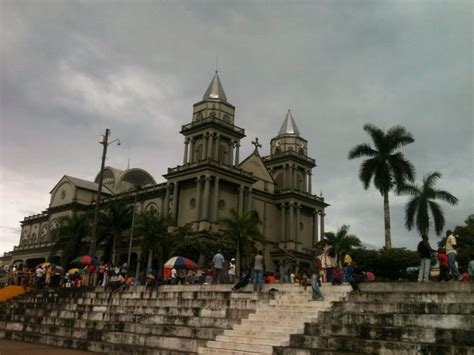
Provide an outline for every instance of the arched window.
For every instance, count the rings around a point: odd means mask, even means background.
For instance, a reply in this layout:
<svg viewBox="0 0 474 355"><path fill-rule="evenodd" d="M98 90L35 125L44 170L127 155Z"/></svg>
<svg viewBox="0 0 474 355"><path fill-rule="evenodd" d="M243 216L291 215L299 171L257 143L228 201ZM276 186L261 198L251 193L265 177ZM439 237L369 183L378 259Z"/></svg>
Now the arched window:
<svg viewBox="0 0 474 355"><path fill-rule="evenodd" d="M195 152L194 161L199 161L203 160L203 144L199 144L195 149Z"/></svg>
<svg viewBox="0 0 474 355"><path fill-rule="evenodd" d="M276 180L277 189L282 190L283 188L283 173L282 175L281 173L277 175L275 180Z"/></svg>

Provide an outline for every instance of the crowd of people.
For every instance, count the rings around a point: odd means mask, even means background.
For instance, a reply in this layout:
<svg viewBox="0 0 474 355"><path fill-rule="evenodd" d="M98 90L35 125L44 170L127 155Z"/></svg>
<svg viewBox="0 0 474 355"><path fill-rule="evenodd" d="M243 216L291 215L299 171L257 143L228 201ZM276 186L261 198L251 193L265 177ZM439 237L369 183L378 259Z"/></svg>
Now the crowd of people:
<svg viewBox="0 0 474 355"><path fill-rule="evenodd" d="M265 259L261 250L256 253L251 262L241 268L240 277L237 277L236 259L232 257L228 263L220 250L215 254L208 268L189 268L175 267L162 270L148 269L141 283L132 276L126 262L115 265L111 263L97 262L70 269L66 272L60 266L49 263L43 263L30 270L20 264L7 271L8 277L8 284L33 286L38 289L48 287L101 287L110 292L120 292L139 284L145 284L147 290L152 290L157 286L165 284L232 284L232 291L237 292L252 282L254 292L261 292L263 283L300 283L305 289L311 285L314 300L324 299L319 288L323 282L334 285L351 284L353 291L360 291L359 283L374 280L375 276L360 267L358 262L346 253L338 259L330 246L325 245L321 255L315 256L309 266L301 267L290 252L282 250L284 257L277 262L275 272L265 272ZM418 282L429 282L433 252L435 253L439 266L438 281L460 280L474 280L474 255L471 255L467 271L463 276L459 273L456 261L457 249L456 237L448 229L445 248L435 250L431 248L428 238L424 237L418 245L417 251L420 258Z"/></svg>

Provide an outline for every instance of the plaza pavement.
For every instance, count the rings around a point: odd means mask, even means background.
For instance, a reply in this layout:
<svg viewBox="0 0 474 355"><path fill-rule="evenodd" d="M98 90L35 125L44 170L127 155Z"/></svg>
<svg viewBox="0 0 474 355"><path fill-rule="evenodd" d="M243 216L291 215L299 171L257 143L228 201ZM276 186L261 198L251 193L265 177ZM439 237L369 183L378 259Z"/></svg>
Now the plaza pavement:
<svg viewBox="0 0 474 355"><path fill-rule="evenodd" d="M46 345L34 343L29 343L16 341L4 340L0 340L0 355L46 355L44 354L53 355L86 355L97 354L97 353L63 348L53 347Z"/></svg>

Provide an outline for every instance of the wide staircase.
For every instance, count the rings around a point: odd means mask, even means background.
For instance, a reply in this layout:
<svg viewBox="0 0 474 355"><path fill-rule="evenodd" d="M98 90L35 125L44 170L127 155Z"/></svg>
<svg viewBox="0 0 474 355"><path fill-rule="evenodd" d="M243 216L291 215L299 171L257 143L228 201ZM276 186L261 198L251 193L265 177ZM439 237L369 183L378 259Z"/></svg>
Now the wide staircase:
<svg viewBox="0 0 474 355"><path fill-rule="evenodd" d="M455 355L474 354L474 284L451 282L449 283L374 283L361 285L362 293L351 293L345 302L335 302L331 309L319 314L317 321L306 322L303 333L291 335L289 345L273 348L276 354L368 354L450 354Z"/></svg>
<svg viewBox="0 0 474 355"><path fill-rule="evenodd" d="M0 304L0 338L47 344L59 347L64 347L113 354L185 354L194 353L209 340L214 340L216 336L231 328L256 311L258 305L269 303L273 293L265 292L257 295L250 292L237 294L230 291L231 285L186 285L184 286L161 286L158 292L147 294L142 287L128 292L114 293L84 289L67 289L43 290L30 293Z"/></svg>
<svg viewBox="0 0 474 355"><path fill-rule="evenodd" d="M291 334L302 333L306 322L316 322L321 311L328 310L333 302L341 301L351 288L347 286L338 286L324 285L321 289L325 297L324 301L312 301L310 285L305 292L300 285L288 284L279 286L280 290L269 303L259 305L255 313L249 315L248 319L243 319L241 323L233 325L232 329L225 330L222 335L218 335L215 341L208 341L206 346L199 348L199 354L231 354L235 355L244 354L273 354L273 346L288 345Z"/></svg>

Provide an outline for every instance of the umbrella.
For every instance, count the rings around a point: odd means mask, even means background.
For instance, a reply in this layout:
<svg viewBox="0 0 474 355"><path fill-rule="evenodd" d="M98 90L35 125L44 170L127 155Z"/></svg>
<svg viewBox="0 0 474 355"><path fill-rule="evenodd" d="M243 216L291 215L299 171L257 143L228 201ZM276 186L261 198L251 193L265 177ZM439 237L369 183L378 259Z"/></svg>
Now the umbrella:
<svg viewBox="0 0 474 355"><path fill-rule="evenodd" d="M50 266L56 267L56 265L54 264L52 264L48 262L44 262L39 264L35 267L35 269L40 268L46 268Z"/></svg>
<svg viewBox="0 0 474 355"><path fill-rule="evenodd" d="M166 262L164 266L165 268L186 269L196 269L196 264L191 260L187 258L179 256L175 256L177 257L173 257Z"/></svg>
<svg viewBox="0 0 474 355"><path fill-rule="evenodd" d="M70 275L78 273L80 273L80 270L77 268L73 268L68 271L68 272Z"/></svg>
<svg viewBox="0 0 474 355"><path fill-rule="evenodd" d="M90 264L99 265L100 265L100 262L95 258L86 255L84 256L80 256L71 261L71 264L92 265Z"/></svg>

